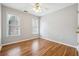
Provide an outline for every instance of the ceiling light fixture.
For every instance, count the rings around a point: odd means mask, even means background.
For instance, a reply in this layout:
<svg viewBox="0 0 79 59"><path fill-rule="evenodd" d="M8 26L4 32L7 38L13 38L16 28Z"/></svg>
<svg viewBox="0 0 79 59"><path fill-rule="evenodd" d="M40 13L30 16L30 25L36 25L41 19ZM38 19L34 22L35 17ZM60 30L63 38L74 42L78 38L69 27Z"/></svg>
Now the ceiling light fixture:
<svg viewBox="0 0 79 59"><path fill-rule="evenodd" d="M35 3L34 7L33 8L34 12L41 12L41 8L39 3Z"/></svg>

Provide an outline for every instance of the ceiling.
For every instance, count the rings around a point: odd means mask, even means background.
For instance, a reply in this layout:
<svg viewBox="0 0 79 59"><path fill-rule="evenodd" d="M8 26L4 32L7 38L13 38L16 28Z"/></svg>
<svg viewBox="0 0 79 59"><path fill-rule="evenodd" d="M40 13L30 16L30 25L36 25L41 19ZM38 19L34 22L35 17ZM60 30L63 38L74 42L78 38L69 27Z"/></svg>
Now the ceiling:
<svg viewBox="0 0 79 59"><path fill-rule="evenodd" d="M33 11L33 9L34 3L3 3L3 5L8 7L16 9L24 12L24 10L29 11L27 12L36 16L42 16L47 14L53 12L57 11L61 9L69 6L73 4L74 3L40 3L41 11L42 12L37 13Z"/></svg>

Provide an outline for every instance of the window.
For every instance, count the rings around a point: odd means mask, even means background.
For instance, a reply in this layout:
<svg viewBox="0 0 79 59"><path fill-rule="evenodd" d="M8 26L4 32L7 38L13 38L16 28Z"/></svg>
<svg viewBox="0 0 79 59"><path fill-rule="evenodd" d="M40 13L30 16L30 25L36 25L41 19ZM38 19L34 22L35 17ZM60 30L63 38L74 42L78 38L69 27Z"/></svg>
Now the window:
<svg viewBox="0 0 79 59"><path fill-rule="evenodd" d="M32 19L32 33L34 34L38 34L39 33L38 30L38 20L36 19Z"/></svg>
<svg viewBox="0 0 79 59"><path fill-rule="evenodd" d="M7 19L8 17L8 36L16 36L20 35L20 21L18 17L18 16L10 14L9 13Z"/></svg>

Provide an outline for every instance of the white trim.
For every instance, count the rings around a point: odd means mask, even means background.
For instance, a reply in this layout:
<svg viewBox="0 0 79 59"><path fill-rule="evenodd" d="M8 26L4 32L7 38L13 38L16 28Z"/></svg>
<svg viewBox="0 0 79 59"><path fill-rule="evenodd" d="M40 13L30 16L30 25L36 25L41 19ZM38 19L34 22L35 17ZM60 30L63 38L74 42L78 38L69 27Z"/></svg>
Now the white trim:
<svg viewBox="0 0 79 59"><path fill-rule="evenodd" d="M30 40L38 38L39 37L35 37L33 38L32 38L21 40L14 42L7 43L5 44L0 45L3 46L11 44L18 43L24 41Z"/></svg>
<svg viewBox="0 0 79 59"><path fill-rule="evenodd" d="M53 40L49 38L45 37L41 36L43 37L40 37L40 38L48 40L54 42L62 44L68 46L75 48L77 48L77 47L72 45L60 42Z"/></svg>
<svg viewBox="0 0 79 59"><path fill-rule="evenodd" d="M6 35L9 36L19 36L20 34L20 21L19 16L18 16L14 14L7 13L6 16L7 20L7 24L6 25L7 31ZM17 26L15 27L19 26L19 31L18 29L19 33L16 35L11 35L7 34L9 33L9 26ZM17 18L18 24L19 25L9 25L9 17L11 16L15 16Z"/></svg>
<svg viewBox="0 0 79 59"><path fill-rule="evenodd" d="M49 38L43 37L39 37L41 38L47 40L58 43L69 46L77 49L79 47L75 46L68 44L60 42L53 40L52 40ZM38 38L38 37L33 37L35 38L31 38L18 41L9 43L4 44L3 43L0 47L3 46L16 43L24 41L30 40Z"/></svg>

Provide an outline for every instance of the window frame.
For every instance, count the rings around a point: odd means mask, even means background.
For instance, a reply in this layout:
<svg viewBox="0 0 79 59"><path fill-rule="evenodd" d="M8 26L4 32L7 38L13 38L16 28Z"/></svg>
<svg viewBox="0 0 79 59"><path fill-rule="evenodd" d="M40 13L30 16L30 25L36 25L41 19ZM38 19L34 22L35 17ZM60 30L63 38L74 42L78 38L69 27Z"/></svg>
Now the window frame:
<svg viewBox="0 0 79 59"><path fill-rule="evenodd" d="M21 31L20 26L20 20L18 16L10 13L10 15L8 12L7 17L7 26L6 24L7 30L7 36L20 36L21 35L20 31L21 33L20 29ZM19 24L15 26L20 28L16 31L18 31L18 34L16 35L11 35L9 34L10 30L9 32L9 25L10 27L9 20L10 20L9 17L11 16L15 16L17 19L18 23Z"/></svg>

